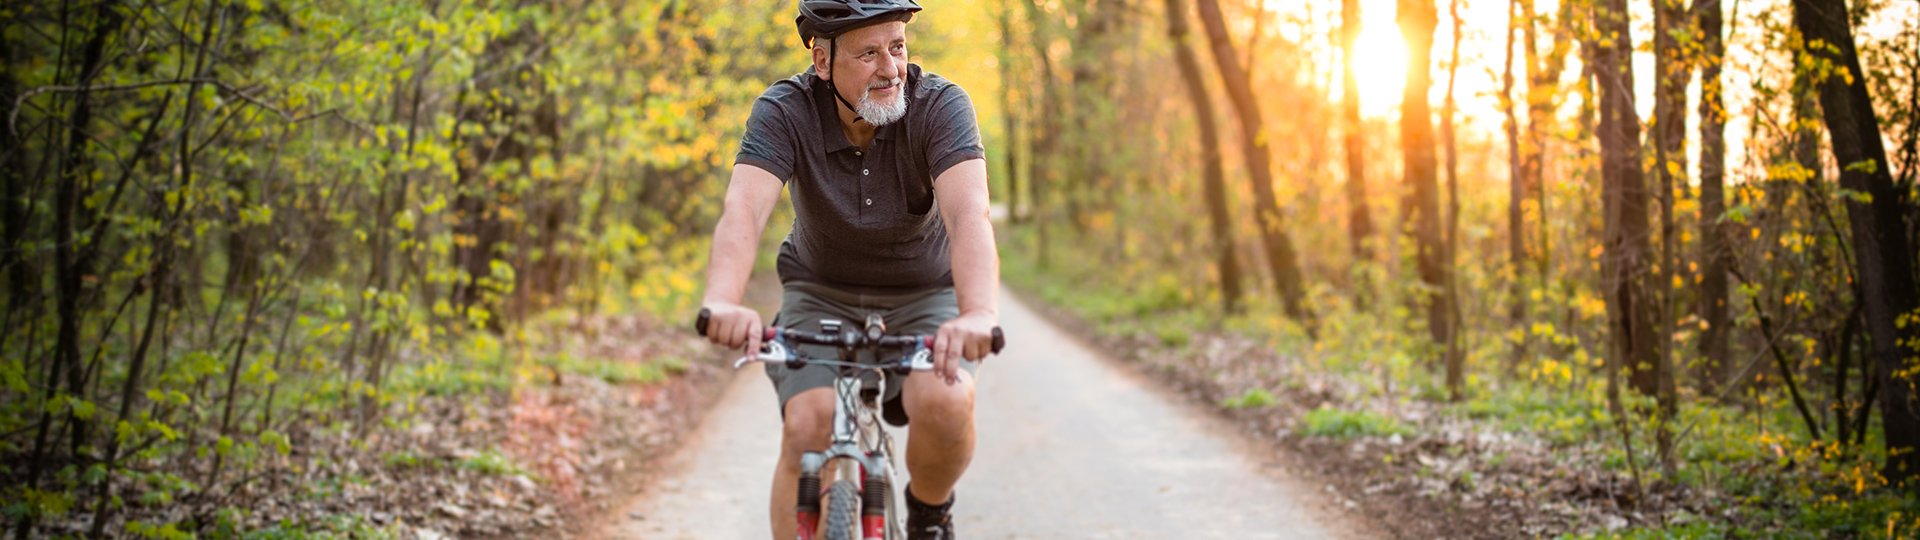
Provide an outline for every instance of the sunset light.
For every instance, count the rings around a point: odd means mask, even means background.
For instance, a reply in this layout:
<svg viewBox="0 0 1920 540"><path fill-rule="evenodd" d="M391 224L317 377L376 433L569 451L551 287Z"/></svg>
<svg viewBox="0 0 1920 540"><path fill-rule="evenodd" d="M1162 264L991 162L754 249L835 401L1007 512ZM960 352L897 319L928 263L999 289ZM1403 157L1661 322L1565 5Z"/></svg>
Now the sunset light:
<svg viewBox="0 0 1920 540"><path fill-rule="evenodd" d="M1362 32L1356 48L1355 76L1358 82L1362 114L1372 117L1384 116L1398 107L1404 82L1407 51L1398 29L1393 24L1390 11L1384 24L1379 24L1370 13L1367 24Z"/></svg>
<svg viewBox="0 0 1920 540"><path fill-rule="evenodd" d="M1356 45L1354 65L1363 115L1376 118L1385 116L1398 108L1405 77L1407 47L1395 20L1396 6L1392 0L1362 0L1362 29Z"/></svg>

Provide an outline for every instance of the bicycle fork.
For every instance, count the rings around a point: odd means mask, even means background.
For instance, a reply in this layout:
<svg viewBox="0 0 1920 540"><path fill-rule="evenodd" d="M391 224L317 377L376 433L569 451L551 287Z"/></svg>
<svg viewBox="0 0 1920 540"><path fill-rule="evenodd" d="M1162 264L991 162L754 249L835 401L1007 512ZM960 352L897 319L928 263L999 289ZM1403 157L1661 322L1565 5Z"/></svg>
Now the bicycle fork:
<svg viewBox="0 0 1920 540"><path fill-rule="evenodd" d="M880 451L863 451L857 438L855 412L862 383L859 377L840 377L835 380L837 400L834 415L832 440L825 452L803 452L796 501L798 533L800 540L814 540L814 533L819 527L822 508L822 495L825 491L821 471L838 459L838 471L828 479L852 479L859 482L861 539L882 540L886 538L887 500L890 494L889 475L891 465L885 453Z"/></svg>

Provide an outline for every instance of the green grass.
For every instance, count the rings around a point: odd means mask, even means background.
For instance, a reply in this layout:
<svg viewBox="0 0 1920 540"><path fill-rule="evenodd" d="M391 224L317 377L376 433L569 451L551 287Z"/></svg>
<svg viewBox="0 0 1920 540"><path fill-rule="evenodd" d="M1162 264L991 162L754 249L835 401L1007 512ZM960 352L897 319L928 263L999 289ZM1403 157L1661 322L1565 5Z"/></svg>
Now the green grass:
<svg viewBox="0 0 1920 540"><path fill-rule="evenodd" d="M1266 390L1259 388L1254 388L1248 390L1239 396L1223 400L1222 406L1229 409L1262 408L1270 406L1276 403L1276 397Z"/></svg>
<svg viewBox="0 0 1920 540"><path fill-rule="evenodd" d="M1408 434L1412 431L1394 419L1365 411L1348 411L1322 406L1306 414L1302 420L1302 433L1309 436L1336 438L1350 438L1368 436L1386 436L1396 434Z"/></svg>
<svg viewBox="0 0 1920 540"><path fill-rule="evenodd" d="M510 458L492 448L462 460L458 466L462 469L475 471L488 476L506 476L527 474L525 470L519 466Z"/></svg>

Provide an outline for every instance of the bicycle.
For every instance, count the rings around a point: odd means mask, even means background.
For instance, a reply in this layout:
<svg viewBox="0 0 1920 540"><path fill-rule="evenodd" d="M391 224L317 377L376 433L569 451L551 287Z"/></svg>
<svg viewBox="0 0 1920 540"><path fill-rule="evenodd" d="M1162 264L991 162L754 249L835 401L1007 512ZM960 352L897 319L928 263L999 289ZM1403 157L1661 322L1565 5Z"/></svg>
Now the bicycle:
<svg viewBox="0 0 1920 540"><path fill-rule="evenodd" d="M885 335L884 321L878 314L869 314L862 332L842 332L842 320L822 320L822 332L812 333L769 325L765 330L761 352L741 357L732 364L736 370L751 362L779 362L794 371L813 364L834 367L837 373L834 384L836 394L832 436L827 450L802 454L796 510L799 540L853 540L905 540L905 519L894 486L895 468L891 438L882 426L883 414L877 398L885 395L886 373L904 376L914 371L932 370L933 335ZM836 347L841 358L835 360L805 357L797 353L790 343ZM857 354L867 350L880 359L888 349L903 353L897 360L863 363L857 361ZM1004 347L1004 334L998 326L992 329L991 351L997 355ZM700 336L706 336L710 311L702 308L694 325ZM857 517L859 536L852 536ZM822 489L823 471L829 483ZM823 498L826 521L821 522Z"/></svg>

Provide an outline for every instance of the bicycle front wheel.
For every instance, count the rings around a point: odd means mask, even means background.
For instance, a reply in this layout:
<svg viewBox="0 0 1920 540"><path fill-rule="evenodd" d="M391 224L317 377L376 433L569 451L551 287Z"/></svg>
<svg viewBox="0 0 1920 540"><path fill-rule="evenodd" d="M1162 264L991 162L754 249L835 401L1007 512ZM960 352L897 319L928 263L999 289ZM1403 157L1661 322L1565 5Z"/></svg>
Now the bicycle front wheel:
<svg viewBox="0 0 1920 540"><path fill-rule="evenodd" d="M825 507L826 516L823 536L825 540L860 540L859 523L861 495L857 484L851 480L840 480L833 483L826 496Z"/></svg>

